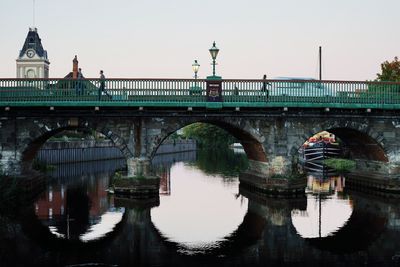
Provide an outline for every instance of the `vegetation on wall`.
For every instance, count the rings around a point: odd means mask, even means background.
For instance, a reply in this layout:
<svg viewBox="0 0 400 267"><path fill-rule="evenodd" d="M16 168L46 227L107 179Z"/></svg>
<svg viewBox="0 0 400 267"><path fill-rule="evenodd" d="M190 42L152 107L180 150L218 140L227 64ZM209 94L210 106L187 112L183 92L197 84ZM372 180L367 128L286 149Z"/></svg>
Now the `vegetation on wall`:
<svg viewBox="0 0 400 267"><path fill-rule="evenodd" d="M339 172L343 173L344 172L348 172L352 171L355 167L356 165L355 161L347 159L337 158L331 158L323 161L324 164L329 167L334 169Z"/></svg>

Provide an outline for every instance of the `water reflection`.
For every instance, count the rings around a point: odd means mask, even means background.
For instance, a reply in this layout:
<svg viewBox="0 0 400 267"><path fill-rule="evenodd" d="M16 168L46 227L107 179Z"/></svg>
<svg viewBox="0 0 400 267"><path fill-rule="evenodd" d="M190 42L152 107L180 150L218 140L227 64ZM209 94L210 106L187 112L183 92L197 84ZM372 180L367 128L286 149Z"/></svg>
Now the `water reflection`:
<svg viewBox="0 0 400 267"><path fill-rule="evenodd" d="M136 202L120 204L122 208L117 208L113 197L105 194L109 176L100 173L69 178L65 176L53 180L48 189L36 203L27 206L14 215L0 214L0 266L66 266L71 265L130 266L291 266L302 264L309 266L396 266L400 247L400 212L398 200L388 200L346 191L344 177L339 176L323 179L317 175L309 176L307 191L303 198L289 199L270 198L237 185L237 176L224 176L225 166L220 170L214 167L205 165L202 157L200 167L194 162L163 162L158 170L167 174L169 184L169 194L161 195L160 207L152 208ZM197 154L193 159L200 160ZM209 164L215 164L210 159ZM237 163L238 159L231 161Z"/></svg>
<svg viewBox="0 0 400 267"><path fill-rule="evenodd" d="M109 172L96 174L65 177L63 172L58 170L59 177L54 177L46 192L41 195L35 203L35 213L38 218L56 237L71 240L77 240L85 242L102 238L113 230L117 224L121 221L124 209L116 209L113 205L112 197L107 194L106 190L109 186L109 181L110 177ZM100 165L105 166L100 162L96 162ZM91 161L90 165L95 164Z"/></svg>
<svg viewBox="0 0 400 267"><path fill-rule="evenodd" d="M327 177L324 175L309 174L307 177L307 187L305 191L307 199L307 206L306 210L300 210L296 209L291 212L291 218L294 226L299 235L305 238L322 238L333 235L347 223L351 216L353 211L353 205L351 199L347 194L343 193L345 181L344 177L340 175Z"/></svg>
<svg viewBox="0 0 400 267"><path fill-rule="evenodd" d="M212 247L236 230L242 221L247 209L247 199L240 198L238 195L238 183L237 179L226 182L223 177L216 175L205 175L202 171L183 163L176 163L171 168L171 182L172 194L167 196L161 196L160 202L160 206L151 210L152 221L156 227L163 235L171 241L181 244L181 246L186 248L186 251L192 253L207 250Z"/></svg>
<svg viewBox="0 0 400 267"><path fill-rule="evenodd" d="M248 167L248 163L247 156L241 153L235 153L235 151L231 149L227 149L209 150L204 149L197 152L197 159L195 163L196 168L200 169L206 174L218 174L226 178L235 178L240 172Z"/></svg>

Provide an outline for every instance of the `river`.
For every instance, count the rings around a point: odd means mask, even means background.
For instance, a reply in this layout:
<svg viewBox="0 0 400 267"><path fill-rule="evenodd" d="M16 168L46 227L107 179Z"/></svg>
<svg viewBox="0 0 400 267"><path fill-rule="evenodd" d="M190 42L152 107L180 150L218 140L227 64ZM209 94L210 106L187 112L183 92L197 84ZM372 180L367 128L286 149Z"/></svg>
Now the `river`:
<svg viewBox="0 0 400 267"><path fill-rule="evenodd" d="M346 178L337 174L326 178L308 174L304 196L292 199L274 198L264 196L241 187L238 179L240 171L248 167L245 154L228 151L200 151L161 155L154 158L153 167L161 179L159 200L143 204L137 201L120 199L107 193L112 173L123 166L123 161L118 160L62 165L52 172L45 191L33 201L22 207L3 209L0 215L0 266L297 266L301 264L309 266L400 266L400 207L399 200L346 190Z"/></svg>

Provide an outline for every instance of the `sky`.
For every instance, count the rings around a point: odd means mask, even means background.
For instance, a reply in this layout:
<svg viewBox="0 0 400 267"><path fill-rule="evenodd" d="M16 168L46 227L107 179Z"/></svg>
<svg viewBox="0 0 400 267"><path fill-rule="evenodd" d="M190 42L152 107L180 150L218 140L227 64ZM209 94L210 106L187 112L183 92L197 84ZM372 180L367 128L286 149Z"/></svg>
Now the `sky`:
<svg viewBox="0 0 400 267"><path fill-rule="evenodd" d="M199 77L204 78L212 73L211 58L208 51L214 41L220 50L217 61L216 73L226 79L260 79L264 73L270 78L291 77L318 78L318 47L322 46L323 80L370 80L375 79L381 63L400 55L400 39L398 18L400 7L400 0L262 0L122 0L0 0L0 34L1 38L0 61L0 77L16 77L16 59L31 26L36 26L50 61L50 77L55 78L63 77L72 70L72 59L76 54L85 77L98 78L99 70L103 69L107 78L193 78L193 73L191 65L196 58L200 64ZM35 1L35 13L32 5Z"/></svg>

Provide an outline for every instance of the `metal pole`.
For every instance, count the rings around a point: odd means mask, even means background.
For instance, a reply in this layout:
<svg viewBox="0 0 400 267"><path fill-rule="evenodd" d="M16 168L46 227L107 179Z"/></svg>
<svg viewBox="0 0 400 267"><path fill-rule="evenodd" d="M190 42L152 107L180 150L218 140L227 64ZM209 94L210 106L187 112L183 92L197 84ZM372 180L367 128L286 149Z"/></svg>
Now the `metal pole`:
<svg viewBox="0 0 400 267"><path fill-rule="evenodd" d="M35 27L35 0L33 0L33 25L31 26Z"/></svg>
<svg viewBox="0 0 400 267"><path fill-rule="evenodd" d="M216 63L215 59L213 59L213 76L215 76L215 65Z"/></svg>
<svg viewBox="0 0 400 267"><path fill-rule="evenodd" d="M323 47L319 46L319 80L322 80L322 48Z"/></svg>

